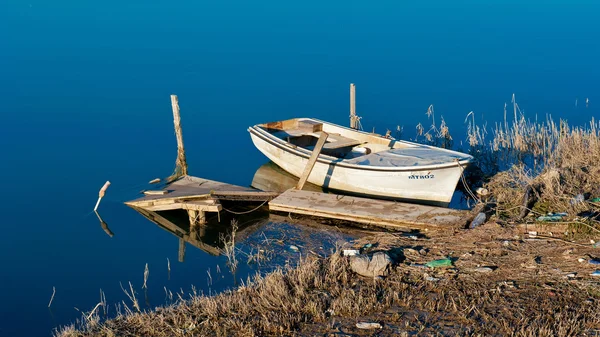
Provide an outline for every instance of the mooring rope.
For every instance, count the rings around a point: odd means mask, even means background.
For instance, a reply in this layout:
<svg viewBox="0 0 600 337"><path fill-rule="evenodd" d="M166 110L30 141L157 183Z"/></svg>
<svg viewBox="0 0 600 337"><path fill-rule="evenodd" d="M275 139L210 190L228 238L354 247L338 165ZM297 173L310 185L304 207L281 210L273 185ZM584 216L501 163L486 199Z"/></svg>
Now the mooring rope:
<svg viewBox="0 0 600 337"><path fill-rule="evenodd" d="M230 210L226 208L221 205L221 208L226 211L233 214L237 215L241 215L251 213L259 209L266 204L269 200L266 200L257 207L251 210L242 212L237 212Z"/></svg>
<svg viewBox="0 0 600 337"><path fill-rule="evenodd" d="M465 170L459 160L460 159L455 159L455 160L460 168L461 170L461 181L467 192L473 199L479 203L481 201L470 188L467 183L466 180L464 173Z"/></svg>

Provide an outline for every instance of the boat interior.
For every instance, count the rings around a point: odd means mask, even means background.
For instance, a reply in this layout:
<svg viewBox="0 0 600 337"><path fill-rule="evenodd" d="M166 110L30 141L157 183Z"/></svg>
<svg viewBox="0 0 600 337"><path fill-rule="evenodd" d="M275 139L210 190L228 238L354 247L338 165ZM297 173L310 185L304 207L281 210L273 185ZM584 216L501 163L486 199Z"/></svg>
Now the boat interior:
<svg viewBox="0 0 600 337"><path fill-rule="evenodd" d="M371 134L308 118L298 118L258 125L264 130L274 136L289 143L293 146L300 147L310 151L314 149L322 132L326 132L328 137L322 150L322 154L339 159L349 164L385 167L409 167L446 164L458 161L469 161L473 158L469 155L445 149L392 139L375 134Z"/></svg>
<svg viewBox="0 0 600 337"><path fill-rule="evenodd" d="M410 147L413 145L397 141L374 134L369 134L310 119L299 118L258 125L274 136L283 140L295 146L310 150L314 148L320 136L323 131L328 133L328 137L322 151L323 154L338 158L347 159L351 159L374 153L395 149Z"/></svg>

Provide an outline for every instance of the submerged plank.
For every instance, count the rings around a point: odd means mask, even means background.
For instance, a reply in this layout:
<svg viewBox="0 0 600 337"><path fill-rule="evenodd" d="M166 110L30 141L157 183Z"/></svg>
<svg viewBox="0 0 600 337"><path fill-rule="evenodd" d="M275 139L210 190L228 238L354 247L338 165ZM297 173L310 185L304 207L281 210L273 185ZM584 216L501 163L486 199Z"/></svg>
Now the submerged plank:
<svg viewBox="0 0 600 337"><path fill-rule="evenodd" d="M271 210L350 221L375 226L379 226L391 228L424 228L458 224L464 222L468 212L463 211L431 206L405 203L322 193L290 189L268 203Z"/></svg>

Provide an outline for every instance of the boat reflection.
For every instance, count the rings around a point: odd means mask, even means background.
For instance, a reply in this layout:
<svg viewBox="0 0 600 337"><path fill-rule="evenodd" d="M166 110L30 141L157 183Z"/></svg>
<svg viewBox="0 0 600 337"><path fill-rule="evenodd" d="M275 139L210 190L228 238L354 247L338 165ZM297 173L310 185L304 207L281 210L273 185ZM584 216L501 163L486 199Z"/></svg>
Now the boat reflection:
<svg viewBox="0 0 600 337"><path fill-rule="evenodd" d="M186 212L182 210L162 211L156 212L130 206L132 208L149 220L170 233L179 238L179 249L178 260L184 263L186 243L191 245L209 254L216 256L220 255L224 246L221 238L231 235L233 215L223 212L218 216L207 219L207 225L190 226L189 218ZM264 211L260 211L245 215L235 215L235 218L238 223L238 227L235 234L236 242L242 242L264 224L268 216Z"/></svg>
<svg viewBox="0 0 600 337"><path fill-rule="evenodd" d="M274 192L283 192L296 186L299 180L300 179L285 171L274 163L270 161L257 168L251 184L252 187L265 191ZM303 190L318 192L323 192L322 188L316 185L307 182L304 186Z"/></svg>

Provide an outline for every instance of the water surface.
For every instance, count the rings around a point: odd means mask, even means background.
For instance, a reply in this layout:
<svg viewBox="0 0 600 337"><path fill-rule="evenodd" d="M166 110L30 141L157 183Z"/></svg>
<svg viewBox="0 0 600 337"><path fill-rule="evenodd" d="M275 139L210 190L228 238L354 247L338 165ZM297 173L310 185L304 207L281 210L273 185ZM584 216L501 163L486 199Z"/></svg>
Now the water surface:
<svg viewBox="0 0 600 337"><path fill-rule="evenodd" d="M478 123L501 121L503 107L514 93L527 116L543 118L548 114L579 124L587 121L598 112L599 93L600 29L595 20L599 5L592 1L510 1L383 1L376 3L361 1L300 2L192 1L71 1L8 0L0 2L0 141L3 190L0 194L3 234L0 238L0 257L3 268L0 276L0 336L48 335L52 327L73 321L81 310L90 310L98 302L100 288L111 302L124 298L118 282L142 285L145 264L150 265L150 289L156 289L152 304L165 283L167 257L173 266L168 284L171 289L195 287L207 291L207 269L225 261L198 249L187 249L185 263L177 263L178 240L121 203L135 196L148 180L169 175L174 168L175 150L169 94L179 94L190 173L201 177L247 186L265 158L253 148L246 130L249 125L299 116L314 117L346 125L348 121L348 84L357 83L357 109L365 129L382 132L402 124L409 139L418 121L427 125L426 107L434 103L437 121L443 115L457 143L465 139L464 116L474 110ZM100 207L101 215L115 234L111 239L103 230L92 210L99 188L107 179L113 183ZM234 283L230 277L210 289L224 288ZM57 293L50 311L46 307L54 286Z"/></svg>

